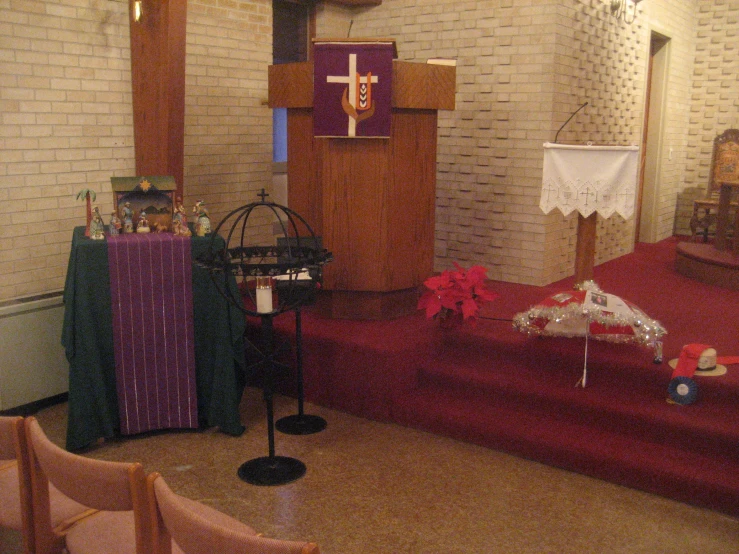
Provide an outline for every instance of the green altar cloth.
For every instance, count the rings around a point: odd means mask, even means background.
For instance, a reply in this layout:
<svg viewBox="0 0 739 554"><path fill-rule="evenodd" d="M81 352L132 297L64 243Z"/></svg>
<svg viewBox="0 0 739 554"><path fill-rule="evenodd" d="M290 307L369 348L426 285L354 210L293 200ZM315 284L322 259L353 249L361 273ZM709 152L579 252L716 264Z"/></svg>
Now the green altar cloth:
<svg viewBox="0 0 739 554"><path fill-rule="evenodd" d="M116 385L107 241L84 238L84 226L74 229L64 292L65 310L61 341L70 365L69 380L68 422L66 446L69 451L86 447L101 438L110 438L117 435L120 427ZM245 319L242 312L230 304L218 291L206 270L194 264L192 272L193 312L195 342L196 384L200 427L218 426L223 433L239 435L245 430L240 420L239 405L245 385L244 335ZM211 237L192 237L191 250L193 261L208 248Z"/></svg>

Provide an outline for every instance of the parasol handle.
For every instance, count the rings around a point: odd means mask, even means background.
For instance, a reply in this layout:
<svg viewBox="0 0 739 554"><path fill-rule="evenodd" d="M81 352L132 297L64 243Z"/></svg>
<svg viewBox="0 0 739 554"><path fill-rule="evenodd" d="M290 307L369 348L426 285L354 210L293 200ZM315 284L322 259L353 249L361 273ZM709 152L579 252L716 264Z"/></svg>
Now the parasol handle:
<svg viewBox="0 0 739 554"><path fill-rule="evenodd" d="M585 337L585 346L584 361L583 374L581 379L577 382L575 386L581 385L584 389L586 385L587 373L587 363L589 331L591 321L589 317L586 322Z"/></svg>

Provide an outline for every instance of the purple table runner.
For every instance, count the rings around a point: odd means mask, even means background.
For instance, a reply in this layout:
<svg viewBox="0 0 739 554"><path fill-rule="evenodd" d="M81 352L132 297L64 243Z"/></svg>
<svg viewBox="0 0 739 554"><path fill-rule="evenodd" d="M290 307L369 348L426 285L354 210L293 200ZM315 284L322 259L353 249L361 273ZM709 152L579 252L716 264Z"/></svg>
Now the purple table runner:
<svg viewBox="0 0 739 554"><path fill-rule="evenodd" d="M195 365L190 238L163 233L119 235L107 238L112 309L116 382L122 434L134 434L151 430L170 428L196 428L198 424Z"/></svg>

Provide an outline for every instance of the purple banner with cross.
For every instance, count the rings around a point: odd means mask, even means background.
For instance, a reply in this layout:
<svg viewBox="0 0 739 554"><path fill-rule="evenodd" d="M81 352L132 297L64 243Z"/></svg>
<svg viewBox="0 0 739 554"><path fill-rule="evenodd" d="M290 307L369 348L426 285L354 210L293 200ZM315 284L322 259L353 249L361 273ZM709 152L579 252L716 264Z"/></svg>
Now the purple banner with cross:
<svg viewBox="0 0 739 554"><path fill-rule="evenodd" d="M360 137L386 138L390 136L394 44L390 42L317 42L314 46L314 107L313 112L315 137Z"/></svg>
<svg viewBox="0 0 739 554"><path fill-rule="evenodd" d="M157 429L198 427L193 316L191 243L189 238L165 233L150 234L126 234L107 238L113 324L115 367L121 430L121 434L134 434Z"/></svg>

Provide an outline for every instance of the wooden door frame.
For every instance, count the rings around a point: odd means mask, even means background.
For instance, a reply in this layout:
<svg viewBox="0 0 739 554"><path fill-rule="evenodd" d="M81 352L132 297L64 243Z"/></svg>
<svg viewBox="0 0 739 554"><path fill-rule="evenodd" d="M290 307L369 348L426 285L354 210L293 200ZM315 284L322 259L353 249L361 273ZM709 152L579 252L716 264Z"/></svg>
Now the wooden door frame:
<svg viewBox="0 0 739 554"><path fill-rule="evenodd" d="M650 42L646 80L642 133L635 215L635 224L634 243L642 242L640 238L642 227L642 221L646 171L650 160L650 156L661 156L662 131L664 126L664 96L668 84L669 50L665 51L667 57L663 68L665 78L661 80L662 85L659 90L653 89L655 56L670 45L671 37L652 29L650 33ZM649 123L651 117L657 117L655 110L660 110L658 123L661 129L651 129ZM650 130L659 132L658 142L656 145L649 140ZM654 208L658 191L654 189L654 197L651 208ZM659 168L660 160L654 160L657 165L657 177L659 174ZM654 94L659 94L658 102L654 102ZM656 181L653 185L658 189ZM653 220L652 227L656 224ZM658 147L655 153L654 147Z"/></svg>

